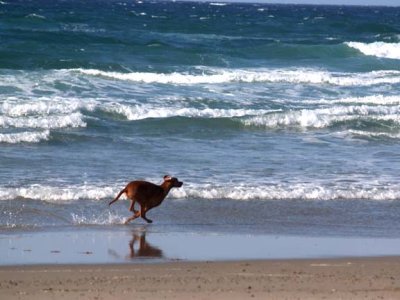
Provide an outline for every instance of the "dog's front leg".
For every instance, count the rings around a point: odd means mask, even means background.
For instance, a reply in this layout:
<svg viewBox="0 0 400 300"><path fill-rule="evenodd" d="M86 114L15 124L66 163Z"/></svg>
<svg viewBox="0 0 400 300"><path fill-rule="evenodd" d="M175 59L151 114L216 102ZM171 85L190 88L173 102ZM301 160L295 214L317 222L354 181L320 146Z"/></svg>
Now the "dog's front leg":
<svg viewBox="0 0 400 300"><path fill-rule="evenodd" d="M148 210L147 208L143 207L141 207L140 217L141 216L147 223L151 223L154 222L146 217L146 213Z"/></svg>

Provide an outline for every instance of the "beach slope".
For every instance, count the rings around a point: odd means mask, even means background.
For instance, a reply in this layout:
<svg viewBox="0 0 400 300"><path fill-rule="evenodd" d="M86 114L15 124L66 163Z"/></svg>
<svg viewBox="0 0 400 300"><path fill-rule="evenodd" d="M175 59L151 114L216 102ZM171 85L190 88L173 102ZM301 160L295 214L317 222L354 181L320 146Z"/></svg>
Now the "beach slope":
<svg viewBox="0 0 400 300"><path fill-rule="evenodd" d="M127 298L144 299L314 299L400 299L400 257L391 258L360 258L304 260L276 260L221 262L174 262L154 264L75 265L68 265L0 267L0 294L3 299L123 299Z"/></svg>

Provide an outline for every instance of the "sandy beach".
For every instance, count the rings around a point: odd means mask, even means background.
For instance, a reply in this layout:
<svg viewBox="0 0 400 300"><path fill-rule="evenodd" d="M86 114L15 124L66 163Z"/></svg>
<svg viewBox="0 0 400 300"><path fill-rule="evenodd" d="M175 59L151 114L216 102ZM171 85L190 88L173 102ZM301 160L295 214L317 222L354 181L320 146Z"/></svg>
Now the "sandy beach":
<svg viewBox="0 0 400 300"><path fill-rule="evenodd" d="M0 236L0 249L4 249L0 263L0 299L122 299L127 297L137 299L339 299L400 299L400 259L398 255L399 239L340 237L320 237L273 235L256 235L209 231L202 227L200 231L174 231L170 228L159 226L124 226L115 228L69 228L45 231L18 231Z"/></svg>
<svg viewBox="0 0 400 300"><path fill-rule="evenodd" d="M363 258L300 260L274 260L223 262L179 262L148 264L86 265L18 266L0 267L0 294L2 299L123 299L127 298L142 299L310 299L400 299L400 257L391 258Z"/></svg>

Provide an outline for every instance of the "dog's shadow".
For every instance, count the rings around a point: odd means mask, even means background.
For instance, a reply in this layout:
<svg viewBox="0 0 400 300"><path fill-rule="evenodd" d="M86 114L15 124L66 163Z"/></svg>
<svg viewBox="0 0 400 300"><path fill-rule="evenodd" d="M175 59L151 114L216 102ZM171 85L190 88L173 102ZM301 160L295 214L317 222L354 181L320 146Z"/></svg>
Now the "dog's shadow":
<svg viewBox="0 0 400 300"><path fill-rule="evenodd" d="M129 253L126 257L127 259L150 258L163 258L164 256L162 250L156 247L149 243L146 239L146 231L139 232L135 231L132 234L132 238L129 242ZM115 251L110 249L107 252L111 255L119 259L122 257Z"/></svg>

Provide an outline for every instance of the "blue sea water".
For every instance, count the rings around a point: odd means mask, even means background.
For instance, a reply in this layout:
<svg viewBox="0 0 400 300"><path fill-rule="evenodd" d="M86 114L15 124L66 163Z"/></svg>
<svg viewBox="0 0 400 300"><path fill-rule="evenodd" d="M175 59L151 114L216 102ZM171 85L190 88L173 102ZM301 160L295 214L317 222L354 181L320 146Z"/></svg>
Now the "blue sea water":
<svg viewBox="0 0 400 300"><path fill-rule="evenodd" d="M6 0L0 4L0 227L4 232L22 228L42 228L85 225L118 226L129 216L126 203L118 202L110 208L106 205L130 180L143 179L159 183L166 173L184 180L184 186L173 191L160 207L149 213L156 226L207 226L213 230L225 229L249 232L326 234L399 237L400 227L400 8L378 7L286 5L153 1Z"/></svg>

